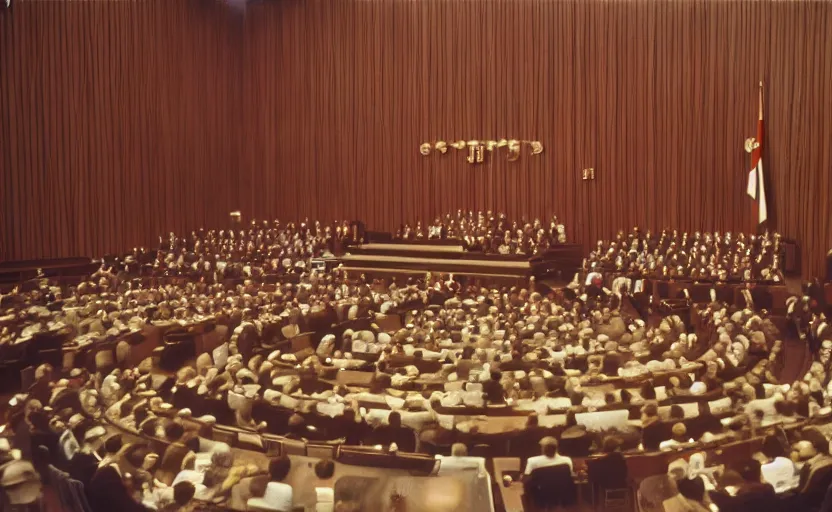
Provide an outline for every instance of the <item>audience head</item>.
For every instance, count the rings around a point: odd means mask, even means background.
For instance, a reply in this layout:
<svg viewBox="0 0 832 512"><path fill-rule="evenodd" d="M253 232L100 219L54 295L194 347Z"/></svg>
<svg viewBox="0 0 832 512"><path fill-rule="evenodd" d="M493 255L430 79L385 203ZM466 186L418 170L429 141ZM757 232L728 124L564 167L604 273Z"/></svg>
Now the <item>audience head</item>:
<svg viewBox="0 0 832 512"><path fill-rule="evenodd" d="M287 477L291 469L291 462L290 458L286 456L281 457L270 460L268 469L271 480L275 482L281 482Z"/></svg>
<svg viewBox="0 0 832 512"><path fill-rule="evenodd" d="M558 452L558 441L554 437L548 436L540 440L541 451L544 456L551 458L556 456Z"/></svg>
<svg viewBox="0 0 832 512"><path fill-rule="evenodd" d="M820 431L816 428L810 427L803 430L801 434L801 438L811 443L813 448L817 454L828 455L830 454L829 446L830 444L828 438Z"/></svg>
<svg viewBox="0 0 832 512"><path fill-rule="evenodd" d="M767 435L764 440L761 451L767 458L772 459L783 456L785 455L785 451L777 436L773 435Z"/></svg>
<svg viewBox="0 0 832 512"><path fill-rule="evenodd" d="M677 404L673 404L670 408L670 419L675 420L682 420L685 416L684 411L681 406Z"/></svg>
<svg viewBox="0 0 832 512"><path fill-rule="evenodd" d="M684 442L688 440L686 438L687 430L684 423L677 423L673 425L672 430L673 439L679 442Z"/></svg>
<svg viewBox="0 0 832 512"><path fill-rule="evenodd" d="M212 466L224 468L229 468L233 465L234 459L234 455L227 446L219 445L212 450L211 457Z"/></svg>
<svg viewBox="0 0 832 512"><path fill-rule="evenodd" d="M147 436L156 437L156 422L153 420L147 420L147 417L139 426L140 431L143 435Z"/></svg>
<svg viewBox="0 0 832 512"><path fill-rule="evenodd" d="M463 457L468 455L468 450L466 445L462 443L454 443L451 448L451 455L457 457Z"/></svg>
<svg viewBox="0 0 832 512"><path fill-rule="evenodd" d="M644 400L655 400L657 397L654 387L653 381L647 381L642 384L640 390L640 394Z"/></svg>
<svg viewBox="0 0 832 512"><path fill-rule="evenodd" d="M304 427L305 423L304 417L296 413L289 417L288 423L289 427L293 429L298 429Z"/></svg>
<svg viewBox="0 0 832 512"><path fill-rule="evenodd" d="M334 475L335 470L335 466L334 462L330 459L322 459L317 462L314 469L317 477L324 480L329 479Z"/></svg>
<svg viewBox="0 0 832 512"><path fill-rule="evenodd" d="M188 504L194 496L195 492L195 487L193 483L189 481L182 481L174 485L173 488L174 502L181 507Z"/></svg>
<svg viewBox="0 0 832 512"><path fill-rule="evenodd" d="M179 441L183 436L185 432L184 428L181 423L177 422L171 422L164 426L165 436L168 441L173 442Z"/></svg>
<svg viewBox="0 0 832 512"><path fill-rule="evenodd" d="M103 447L104 451L108 454L114 454L118 453L121 449L123 445L122 438L120 434L116 434L109 437L105 440Z"/></svg>
<svg viewBox="0 0 832 512"><path fill-rule="evenodd" d="M685 478L677 482L677 487L681 495L690 500L703 503L705 498L705 488L704 481L700 478Z"/></svg>
<svg viewBox="0 0 832 512"><path fill-rule="evenodd" d="M620 451L621 447L623 443L622 439L616 436L607 436L603 439L601 448L604 453L612 453Z"/></svg>
<svg viewBox="0 0 832 512"><path fill-rule="evenodd" d="M759 462L753 459L749 459L751 460L746 461L740 469L739 473L745 481L750 482L759 483L761 480L761 466Z"/></svg>
<svg viewBox="0 0 832 512"><path fill-rule="evenodd" d="M401 420L401 416L399 412L394 411L389 414L388 419L388 423L390 427L396 428L400 428L402 425Z"/></svg>

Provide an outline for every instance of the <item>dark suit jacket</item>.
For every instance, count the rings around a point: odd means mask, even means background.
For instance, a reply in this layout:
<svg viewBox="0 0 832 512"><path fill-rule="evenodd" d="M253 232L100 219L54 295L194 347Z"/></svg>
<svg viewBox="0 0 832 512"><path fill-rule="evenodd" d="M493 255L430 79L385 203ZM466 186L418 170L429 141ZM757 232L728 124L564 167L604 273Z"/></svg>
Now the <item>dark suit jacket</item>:
<svg viewBox="0 0 832 512"><path fill-rule="evenodd" d="M690 437L696 440L700 439L705 432L710 432L714 434L718 434L723 430L723 426L717 417L712 414L705 414L690 419L686 421L687 430Z"/></svg>
<svg viewBox="0 0 832 512"><path fill-rule="evenodd" d="M87 496L92 512L146 512L148 509L133 500L116 470L108 466L97 471L93 477L87 490Z"/></svg>
<svg viewBox="0 0 832 512"><path fill-rule="evenodd" d="M618 376L618 370L622 365L622 355L616 352L611 353L607 353L604 358L603 363L602 369L604 374L612 376Z"/></svg>
<svg viewBox="0 0 832 512"><path fill-rule="evenodd" d="M628 470L625 458L620 452L615 452L604 455L602 458L587 461L589 481L603 488L614 489L626 487Z"/></svg>
<svg viewBox="0 0 832 512"><path fill-rule="evenodd" d="M644 428L642 432L642 440L645 450L652 451L658 450L661 442L668 440L672 437L672 426L668 423L660 421L652 423Z"/></svg>
<svg viewBox="0 0 832 512"><path fill-rule="evenodd" d="M524 498L525 510L549 509L559 506L567 507L575 503L577 495L576 487L572 477L570 467L564 463L557 465L535 469L524 480Z"/></svg>
<svg viewBox="0 0 832 512"><path fill-rule="evenodd" d="M734 512L782 512L784 508L782 503L774 491L773 487L769 484L755 483L748 483L743 485L735 496L731 496L726 493L719 491L714 491L710 492L710 496L713 502L722 510Z"/></svg>
<svg viewBox="0 0 832 512"><path fill-rule="evenodd" d="M399 450L403 452L415 452L416 442L414 431L405 427L396 428L389 426L381 426L372 430L368 437L370 442L364 444L380 444L384 446L388 446L392 443L396 443Z"/></svg>
<svg viewBox="0 0 832 512"><path fill-rule="evenodd" d="M801 509L807 509L820 507L824 499L826 491L832 483L832 465L828 456L822 456L817 460L810 464L805 464L801 470L800 477L800 492L797 498L797 506Z"/></svg>
<svg viewBox="0 0 832 512"><path fill-rule="evenodd" d="M487 401L493 404L503 404L505 396L504 390L502 386L499 382L492 380L488 380L483 383L483 391L485 392Z"/></svg>

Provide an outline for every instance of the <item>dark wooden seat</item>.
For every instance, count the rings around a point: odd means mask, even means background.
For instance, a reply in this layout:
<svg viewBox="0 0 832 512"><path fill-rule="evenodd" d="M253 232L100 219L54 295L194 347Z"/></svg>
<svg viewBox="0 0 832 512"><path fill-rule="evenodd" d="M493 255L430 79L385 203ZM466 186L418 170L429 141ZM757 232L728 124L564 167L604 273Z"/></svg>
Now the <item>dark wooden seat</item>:
<svg viewBox="0 0 832 512"><path fill-rule="evenodd" d="M523 499L525 511L544 511L559 507L568 507L574 504L577 498L577 489L569 466L564 464L535 469L524 481L524 494Z"/></svg>

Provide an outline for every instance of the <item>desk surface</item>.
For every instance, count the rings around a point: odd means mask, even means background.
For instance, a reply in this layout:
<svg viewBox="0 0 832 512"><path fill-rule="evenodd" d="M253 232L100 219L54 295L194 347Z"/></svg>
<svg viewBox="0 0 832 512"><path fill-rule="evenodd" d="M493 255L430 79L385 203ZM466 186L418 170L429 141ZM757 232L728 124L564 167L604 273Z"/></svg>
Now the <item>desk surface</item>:
<svg viewBox="0 0 832 512"><path fill-rule="evenodd" d="M507 487L504 485L503 478L505 472L516 472L521 471L521 462L519 458L503 458L499 457L493 459L494 472L496 483L499 488L504 506L507 512L523 512L522 495L523 497L523 484L519 481L514 481Z"/></svg>

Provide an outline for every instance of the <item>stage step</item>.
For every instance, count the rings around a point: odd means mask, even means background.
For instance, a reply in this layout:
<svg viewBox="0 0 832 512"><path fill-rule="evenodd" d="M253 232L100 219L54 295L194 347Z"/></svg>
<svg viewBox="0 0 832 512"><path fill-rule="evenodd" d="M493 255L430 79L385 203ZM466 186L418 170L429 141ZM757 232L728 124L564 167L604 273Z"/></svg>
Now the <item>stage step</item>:
<svg viewBox="0 0 832 512"><path fill-rule="evenodd" d="M368 248L366 244L362 246L350 248L347 254L354 255L379 256L406 257L425 258L448 260L474 260L497 261L507 261L511 262L522 261L529 261L529 257L525 255L503 255L471 251L453 251L433 250L426 246L421 246L417 249L382 248L372 247Z"/></svg>
<svg viewBox="0 0 832 512"><path fill-rule="evenodd" d="M358 268L374 268L412 270L426 272L430 271L444 273L472 273L490 275L503 274L521 276L530 275L533 266L527 261L503 261L483 260L423 258L404 256L387 256L351 254L343 256L342 260L343 266Z"/></svg>
<svg viewBox="0 0 832 512"><path fill-rule="evenodd" d="M402 278L415 277L424 277L428 271L420 270L390 268L358 267L345 266L340 269L351 274L364 274L371 278L374 277L385 278L398 277ZM524 285L528 282L528 278L524 275L508 274L495 274L460 271L462 272L454 272L455 279L481 279L486 281L487 283L513 285ZM432 270L433 275L438 273ZM438 272L444 274L448 272Z"/></svg>
<svg viewBox="0 0 832 512"><path fill-rule="evenodd" d="M427 244L421 243L417 244L405 243L367 243L356 247L365 250L378 250L404 252L432 252L455 253L461 253L465 252L463 245L458 243L452 244Z"/></svg>

